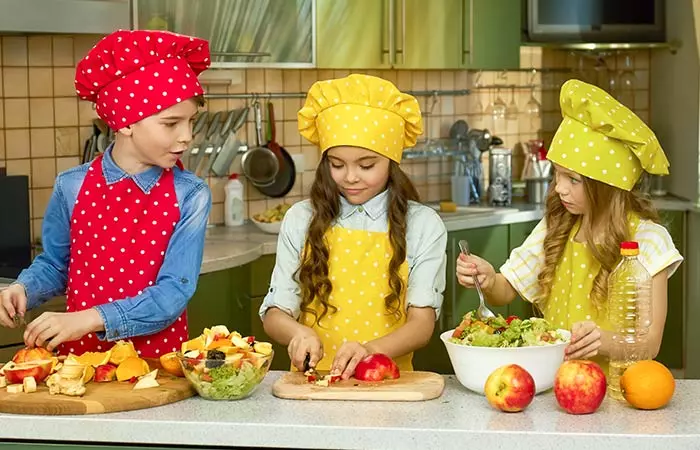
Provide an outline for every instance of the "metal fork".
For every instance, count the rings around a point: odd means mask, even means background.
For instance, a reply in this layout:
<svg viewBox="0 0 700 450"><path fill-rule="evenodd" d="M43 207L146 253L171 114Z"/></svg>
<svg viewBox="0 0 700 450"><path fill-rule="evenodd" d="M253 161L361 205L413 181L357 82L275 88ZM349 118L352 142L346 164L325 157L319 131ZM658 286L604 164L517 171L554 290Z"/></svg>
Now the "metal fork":
<svg viewBox="0 0 700 450"><path fill-rule="evenodd" d="M485 303L485 299L478 279L478 274L473 276L474 283L478 293L480 300L480 304L477 310L477 314L478 318L483 319L493 318L496 317L494 313L486 307ZM470 255L468 243L466 240L460 240L459 245L461 252L467 256Z"/></svg>

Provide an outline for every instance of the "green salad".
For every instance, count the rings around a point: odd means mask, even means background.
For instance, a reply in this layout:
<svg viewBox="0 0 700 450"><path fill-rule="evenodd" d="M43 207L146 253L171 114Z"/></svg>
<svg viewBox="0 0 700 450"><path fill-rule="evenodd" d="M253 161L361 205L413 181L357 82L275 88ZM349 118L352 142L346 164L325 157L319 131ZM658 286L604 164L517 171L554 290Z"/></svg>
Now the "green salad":
<svg viewBox="0 0 700 450"><path fill-rule="evenodd" d="M257 368L249 362L245 362L238 368L230 365L226 365L209 370L208 374L201 373L208 376L203 377L192 371L188 376L198 392L202 397L215 400L226 400L242 398L250 393L254 388L260 384L266 373L266 369L261 368Z"/></svg>
<svg viewBox="0 0 700 450"><path fill-rule="evenodd" d="M522 320L516 316L510 316L506 318L500 315L496 317L483 320L478 319L475 310L465 314L461 323L454 331L449 341L461 345L484 347L514 347L541 346L567 342L566 338L543 318L531 318Z"/></svg>

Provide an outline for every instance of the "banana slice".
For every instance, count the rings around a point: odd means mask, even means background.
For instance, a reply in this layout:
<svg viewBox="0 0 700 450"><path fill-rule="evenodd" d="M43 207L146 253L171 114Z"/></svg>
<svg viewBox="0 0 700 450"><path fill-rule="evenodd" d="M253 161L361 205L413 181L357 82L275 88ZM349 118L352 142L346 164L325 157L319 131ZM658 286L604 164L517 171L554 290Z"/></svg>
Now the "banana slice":
<svg viewBox="0 0 700 450"><path fill-rule="evenodd" d="M4 376L0 376L0 388L6 387L7 385L6 378Z"/></svg>
<svg viewBox="0 0 700 450"><path fill-rule="evenodd" d="M23 385L21 384L14 384L6 387L7 392L10 393L22 393L23 391Z"/></svg>
<svg viewBox="0 0 700 450"><path fill-rule="evenodd" d="M36 392L37 388L36 382L34 378L32 377L25 377L23 380L23 388L26 393Z"/></svg>

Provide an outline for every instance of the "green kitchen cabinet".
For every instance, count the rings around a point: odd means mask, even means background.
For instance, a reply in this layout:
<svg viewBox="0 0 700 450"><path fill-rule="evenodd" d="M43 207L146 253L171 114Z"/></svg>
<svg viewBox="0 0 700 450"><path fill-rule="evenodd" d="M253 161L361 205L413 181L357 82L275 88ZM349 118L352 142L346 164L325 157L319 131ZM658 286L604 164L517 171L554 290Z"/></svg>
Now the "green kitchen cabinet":
<svg viewBox="0 0 700 450"><path fill-rule="evenodd" d="M316 64L318 68L333 69L472 69L495 70L519 67L521 6L519 1L506 0L391 0L317 0L316 31L317 35Z"/></svg>
<svg viewBox="0 0 700 450"><path fill-rule="evenodd" d="M317 53L316 62L318 68L349 69L376 68L390 68L389 37L388 17L390 10L388 1L368 0L317 0Z"/></svg>
<svg viewBox="0 0 700 450"><path fill-rule="evenodd" d="M465 57L462 67L470 69L492 70L520 68L521 21L521 2L510 0L465 0L467 7L463 33Z"/></svg>
<svg viewBox="0 0 700 450"><path fill-rule="evenodd" d="M264 296L259 296L251 298L250 324L251 322L251 335L255 336L257 341L263 341L272 343L274 352L274 356L271 366L271 370L289 370L291 366L290 358L289 358L286 347L277 343L268 336L263 327L262 321L259 315L259 310L263 302Z"/></svg>
<svg viewBox="0 0 700 450"><path fill-rule="evenodd" d="M249 335L251 331L250 326L250 311L251 307L250 294L250 264L235 268L202 274L199 279L196 291L188 305L188 323L189 337L193 338L201 334L203 329L217 325L226 325L230 331L237 331L243 335Z"/></svg>
<svg viewBox="0 0 700 450"><path fill-rule="evenodd" d="M662 343L657 359L669 368L678 369L684 368L683 354L684 344L684 315L685 283L684 268L682 264L675 273L668 281L668 307ZM669 232L677 249L685 256L685 236L686 228L685 223L686 213L682 211L660 211L662 222Z"/></svg>
<svg viewBox="0 0 700 450"><path fill-rule="evenodd" d="M264 255L251 263L251 285L250 292L252 297L264 296L268 291L272 273L276 261L275 255Z"/></svg>

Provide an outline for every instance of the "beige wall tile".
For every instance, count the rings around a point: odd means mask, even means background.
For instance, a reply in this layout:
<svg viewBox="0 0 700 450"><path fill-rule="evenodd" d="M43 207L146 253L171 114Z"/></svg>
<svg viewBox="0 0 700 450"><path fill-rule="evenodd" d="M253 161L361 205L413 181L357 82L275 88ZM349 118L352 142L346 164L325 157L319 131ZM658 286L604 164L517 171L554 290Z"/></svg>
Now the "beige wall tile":
<svg viewBox="0 0 700 450"><path fill-rule="evenodd" d="M2 39L2 60L4 66L27 66L28 62L27 38L22 36L4 36Z"/></svg>
<svg viewBox="0 0 700 450"><path fill-rule="evenodd" d="M29 92L28 87L28 71L26 67L5 67L3 70L3 93L6 98L15 97L27 97Z"/></svg>
<svg viewBox="0 0 700 450"><path fill-rule="evenodd" d="M91 126L94 119L98 118L96 111L93 107L93 103L88 101L78 100L78 108L79 124L82 126Z"/></svg>
<svg viewBox="0 0 700 450"><path fill-rule="evenodd" d="M304 156L305 168L297 168L297 171L315 171L320 159L319 149L317 147L310 145L302 145L302 152Z"/></svg>
<svg viewBox="0 0 700 450"><path fill-rule="evenodd" d="M43 219L33 219L31 220L32 232L32 242L39 242L42 236L42 231Z"/></svg>
<svg viewBox="0 0 700 450"><path fill-rule="evenodd" d="M282 70L274 69L267 69L264 71L265 81L265 92L283 92L283 83Z"/></svg>
<svg viewBox="0 0 700 450"><path fill-rule="evenodd" d="M263 212L267 210L267 205L265 200L254 200L248 202L248 217L251 217L255 215Z"/></svg>
<svg viewBox="0 0 700 450"><path fill-rule="evenodd" d="M78 112L78 108L77 106L78 100L76 96L71 98L54 98L55 118L55 123L57 127L74 126L79 126Z"/></svg>
<svg viewBox="0 0 700 450"><path fill-rule="evenodd" d="M30 157L30 136L29 129L5 129L6 151L6 159L22 159Z"/></svg>
<svg viewBox="0 0 700 450"><path fill-rule="evenodd" d="M30 123L31 127L54 127L54 100L50 98L32 98L30 101Z"/></svg>
<svg viewBox="0 0 700 450"><path fill-rule="evenodd" d="M52 40L51 36L30 36L28 39L28 66L34 66L49 67L53 64L52 49Z"/></svg>
<svg viewBox="0 0 700 450"><path fill-rule="evenodd" d="M412 90L412 71L404 70L398 70L397 73L397 81L396 85L399 90L403 91Z"/></svg>
<svg viewBox="0 0 700 450"><path fill-rule="evenodd" d="M76 64L87 54L96 43L103 38L103 35L77 35L73 37L74 56L74 60Z"/></svg>
<svg viewBox="0 0 700 450"><path fill-rule="evenodd" d="M224 207L223 203L217 203L212 205L212 206L209 218L209 223L220 224L224 222Z"/></svg>
<svg viewBox="0 0 700 450"><path fill-rule="evenodd" d="M53 68L54 94L57 97L75 97L76 94L74 82L75 76L75 69L72 67L68 68Z"/></svg>
<svg viewBox="0 0 700 450"><path fill-rule="evenodd" d="M212 203L221 203L225 201L225 192L224 188L228 180L225 178L220 178L210 177L208 182L212 196Z"/></svg>
<svg viewBox="0 0 700 450"><path fill-rule="evenodd" d="M28 71L29 77L29 97L51 97L54 95L53 82L53 72L51 68L39 67L30 67Z"/></svg>
<svg viewBox="0 0 700 450"><path fill-rule="evenodd" d="M283 92L301 92L301 70L291 70L282 70L283 82Z"/></svg>
<svg viewBox="0 0 700 450"><path fill-rule="evenodd" d="M74 60L74 50L73 46L74 42L73 37L69 36L53 36L53 67L73 67L75 63Z"/></svg>
<svg viewBox="0 0 700 450"><path fill-rule="evenodd" d="M56 156L79 156L83 147L82 143L79 139L79 131L78 127L66 127L62 128L56 128Z"/></svg>
<svg viewBox="0 0 700 450"><path fill-rule="evenodd" d="M55 157L55 133L54 128L35 128L30 131L30 140L31 156L32 158L43 157Z"/></svg>
<svg viewBox="0 0 700 450"><path fill-rule="evenodd" d="M283 99L283 106L282 117L280 117L280 120L289 121L296 120L298 111L300 110L303 104L303 99L297 98L293 98L289 99ZM277 110L274 111L277 113Z"/></svg>
<svg viewBox="0 0 700 450"><path fill-rule="evenodd" d="M32 187L37 188L45 188L53 186L56 175L56 162L55 158L34 158L32 161Z"/></svg>
<svg viewBox="0 0 700 450"><path fill-rule="evenodd" d="M4 128L5 127L4 120L4 102L0 101L0 128Z"/></svg>
<svg viewBox="0 0 700 450"><path fill-rule="evenodd" d="M314 82L322 78L318 78L318 71L314 69L305 69L300 71L300 92L307 92Z"/></svg>
<svg viewBox="0 0 700 450"><path fill-rule="evenodd" d="M252 92L259 93L264 92L265 88L265 84L264 69L248 69L246 76L246 86L247 92Z"/></svg>
<svg viewBox="0 0 700 450"><path fill-rule="evenodd" d="M5 111L5 128L29 128L29 102L27 98L23 98L21 99L5 99L4 103Z"/></svg>
<svg viewBox="0 0 700 450"><path fill-rule="evenodd" d="M80 163L79 159L76 155L76 157L60 157L56 159L57 173L61 173L74 167L78 166Z"/></svg>
<svg viewBox="0 0 700 450"><path fill-rule="evenodd" d="M31 168L30 159L22 159L18 160L7 160L6 163L7 175L24 175L29 176L30 187L31 185Z"/></svg>
<svg viewBox="0 0 700 450"><path fill-rule="evenodd" d="M6 157L5 136L5 131L4 129L0 129L0 162L4 162L4 161Z"/></svg>
<svg viewBox="0 0 700 450"><path fill-rule="evenodd" d="M258 190L253 184L248 181L246 184L245 191L244 191L247 199L252 201L253 200L264 200L266 197L261 193Z"/></svg>
<svg viewBox="0 0 700 450"><path fill-rule="evenodd" d="M302 146L301 136L298 131L298 126L297 121L288 121L284 123L283 129L284 131L283 137L284 141L280 140L286 148L286 146L292 147L297 146ZM280 129L280 124L277 124L277 128Z"/></svg>
<svg viewBox="0 0 700 450"><path fill-rule="evenodd" d="M52 188L34 188L31 193L32 201L32 209L34 218L40 218L44 217L45 211L51 197L52 193Z"/></svg>

